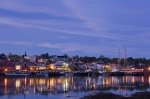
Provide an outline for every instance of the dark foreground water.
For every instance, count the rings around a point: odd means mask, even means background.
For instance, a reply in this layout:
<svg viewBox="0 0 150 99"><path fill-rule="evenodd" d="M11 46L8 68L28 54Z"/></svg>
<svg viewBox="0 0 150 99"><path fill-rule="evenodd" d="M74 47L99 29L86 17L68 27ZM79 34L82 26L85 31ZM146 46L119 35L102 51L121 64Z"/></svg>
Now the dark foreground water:
<svg viewBox="0 0 150 99"><path fill-rule="evenodd" d="M123 76L117 77L113 76L109 76L89 77L76 77L73 76L69 77L59 77L39 78L5 78L1 77L0 80L0 99L78 99L85 96L99 92L108 92L119 95L126 96L130 96L138 92L143 92L147 91L150 92L150 77L140 76Z"/></svg>

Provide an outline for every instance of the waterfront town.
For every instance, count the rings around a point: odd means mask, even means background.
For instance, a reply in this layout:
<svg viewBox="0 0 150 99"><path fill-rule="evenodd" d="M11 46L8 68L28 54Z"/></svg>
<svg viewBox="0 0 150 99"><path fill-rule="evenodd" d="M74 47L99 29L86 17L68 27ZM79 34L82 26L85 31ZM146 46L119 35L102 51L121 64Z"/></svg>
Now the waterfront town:
<svg viewBox="0 0 150 99"><path fill-rule="evenodd" d="M115 76L124 75L149 75L150 70L149 63L150 65L150 60L143 58L131 58L133 57L125 58L109 58L102 55L99 57L98 58L94 57L90 57L84 56L86 57L73 56L71 57L66 54L62 55L63 56L54 55L50 55L47 53L39 55L31 56L29 56L26 52L22 55L18 55L12 54L7 55L3 54L0 54L0 71L1 71L0 75L3 76L64 76L68 75L83 76L88 76L107 75Z"/></svg>
<svg viewBox="0 0 150 99"><path fill-rule="evenodd" d="M150 21L150 0L0 0L0 99L149 99L150 95Z"/></svg>

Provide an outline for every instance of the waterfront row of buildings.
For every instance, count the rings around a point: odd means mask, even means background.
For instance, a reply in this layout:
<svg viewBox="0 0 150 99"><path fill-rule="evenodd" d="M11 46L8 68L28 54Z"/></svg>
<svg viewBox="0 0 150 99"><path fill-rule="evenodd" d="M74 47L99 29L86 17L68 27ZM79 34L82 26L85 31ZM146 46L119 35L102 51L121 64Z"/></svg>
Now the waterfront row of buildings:
<svg viewBox="0 0 150 99"><path fill-rule="evenodd" d="M140 68L139 66L138 68L132 65L128 66L122 66L119 64L115 64L109 63L105 64L105 63L101 61L89 62L84 62L75 58L68 57L67 55L58 56L54 55L50 57L46 54L44 54L40 56L28 56L26 52L25 53L25 54L20 57L16 56L8 57L6 56L1 58L0 61L0 71L3 72L15 71L22 72L43 72L47 71L54 72L73 72L78 71L82 72L87 71L100 72L98 73L109 72L127 71L136 72L144 72L145 69L149 71L150 69L149 69L147 65L146 67L143 63Z"/></svg>

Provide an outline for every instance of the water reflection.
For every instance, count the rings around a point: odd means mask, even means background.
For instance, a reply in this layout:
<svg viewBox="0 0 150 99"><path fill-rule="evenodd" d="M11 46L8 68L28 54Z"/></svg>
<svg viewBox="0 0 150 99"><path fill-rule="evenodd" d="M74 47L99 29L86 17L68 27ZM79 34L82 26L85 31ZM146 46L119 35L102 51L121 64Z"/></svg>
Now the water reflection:
<svg viewBox="0 0 150 99"><path fill-rule="evenodd" d="M142 91L145 90L149 90L150 82L150 77L138 76L124 76L118 77L112 76L114 77L108 76L102 76L98 77L61 77L43 78L0 78L0 95L12 95L25 94L23 95L30 94L43 94L45 95L50 93L53 94L59 93L74 92L85 91L83 92L96 90L103 91L109 91L113 93L123 94L132 93L133 91L134 90Z"/></svg>

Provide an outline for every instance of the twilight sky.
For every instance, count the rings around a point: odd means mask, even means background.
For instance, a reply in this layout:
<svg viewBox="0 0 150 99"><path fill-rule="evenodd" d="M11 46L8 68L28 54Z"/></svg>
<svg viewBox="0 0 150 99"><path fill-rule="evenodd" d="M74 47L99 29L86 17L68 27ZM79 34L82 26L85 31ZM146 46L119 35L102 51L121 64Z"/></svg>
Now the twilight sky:
<svg viewBox="0 0 150 99"><path fill-rule="evenodd" d="M80 55L95 56L99 56L102 54L106 56L114 57L118 57L118 50L121 50L122 57L124 52L123 50L125 45L127 48L127 56L140 57L145 57L150 58L150 0L0 0L0 53L13 53L22 54L26 51L30 55L45 53L47 52L52 55L57 54Z"/></svg>

